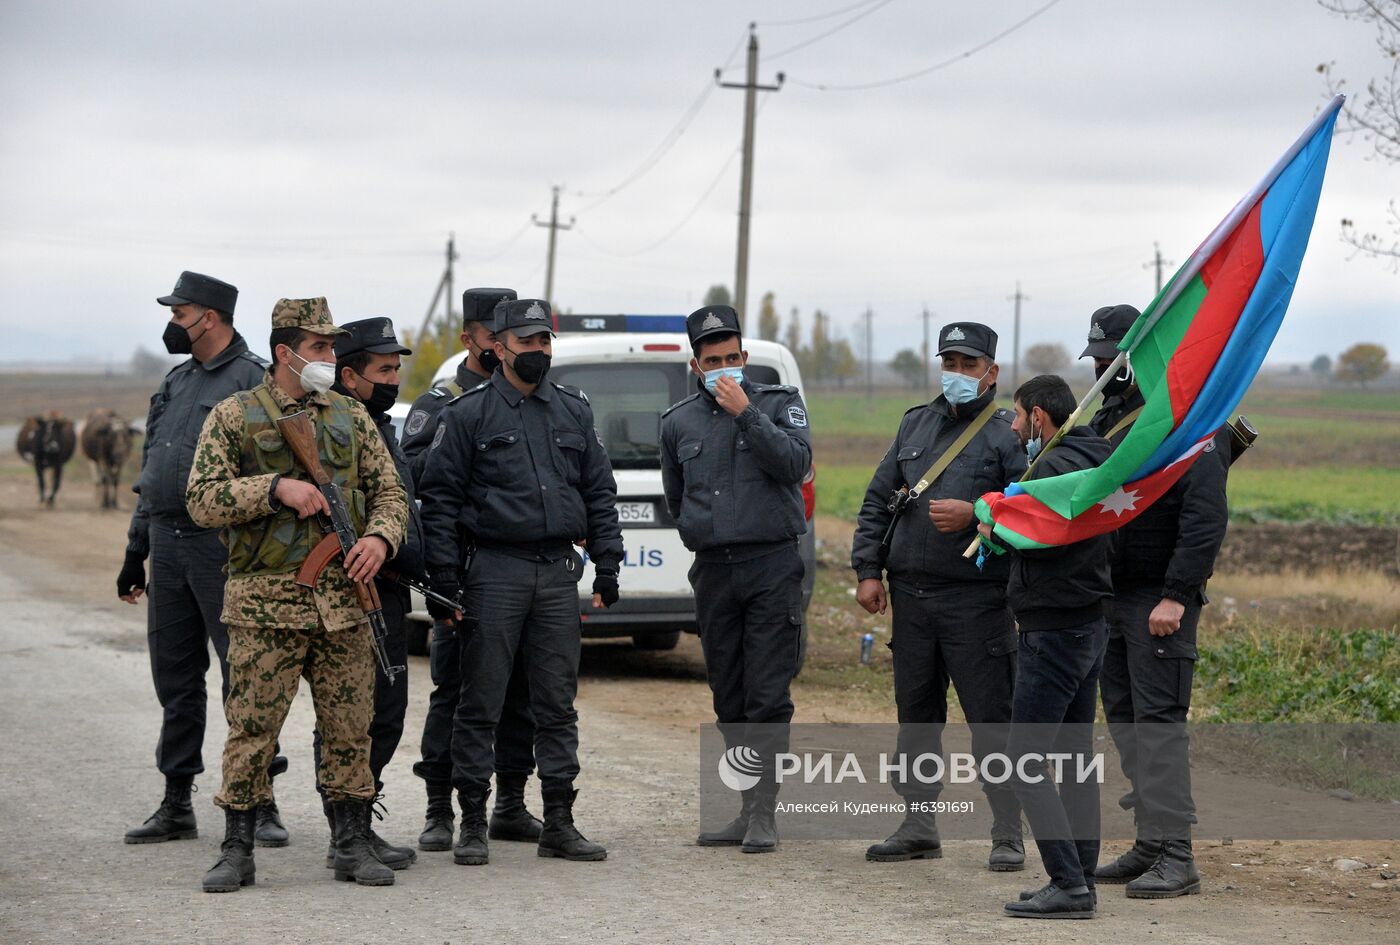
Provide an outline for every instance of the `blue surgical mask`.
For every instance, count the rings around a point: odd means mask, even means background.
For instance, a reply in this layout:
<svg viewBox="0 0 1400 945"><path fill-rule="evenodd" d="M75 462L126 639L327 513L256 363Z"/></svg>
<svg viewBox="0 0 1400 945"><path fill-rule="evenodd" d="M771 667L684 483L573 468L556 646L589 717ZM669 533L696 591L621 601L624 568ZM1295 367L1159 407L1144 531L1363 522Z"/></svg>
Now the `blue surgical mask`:
<svg viewBox="0 0 1400 945"><path fill-rule="evenodd" d="M1043 447L1043 438L1041 433L1038 432L1033 438L1028 439L1025 445L1026 454L1029 462L1034 462Z"/></svg>
<svg viewBox="0 0 1400 945"><path fill-rule="evenodd" d="M959 405L973 402L977 397L981 380L988 374L976 378L946 370L942 373L941 381L944 395L947 402L953 405Z"/></svg>
<svg viewBox="0 0 1400 945"><path fill-rule="evenodd" d="M703 382L706 389L710 394L714 394L716 385L720 377L727 376L731 378L737 383L742 383L744 376L742 367L727 367L703 372Z"/></svg>

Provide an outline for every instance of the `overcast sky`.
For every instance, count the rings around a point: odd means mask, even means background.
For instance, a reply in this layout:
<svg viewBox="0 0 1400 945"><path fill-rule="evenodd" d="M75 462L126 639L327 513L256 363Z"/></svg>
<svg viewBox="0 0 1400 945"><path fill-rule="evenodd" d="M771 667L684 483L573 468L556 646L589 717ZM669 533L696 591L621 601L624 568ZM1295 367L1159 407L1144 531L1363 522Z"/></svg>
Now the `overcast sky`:
<svg viewBox="0 0 1400 945"><path fill-rule="evenodd" d="M1382 64L1369 28L1331 16L1310 0L1063 0L998 43L920 79L863 91L819 91L810 86L878 82L945 61L983 43L1045 5L1046 0L879 0L813 23L778 23L853 6L854 0L443 3L171 2L4 0L0 15L0 317L3 360L84 358L123 364L138 343L157 350L166 312L153 304L184 268L220 276L241 288L236 323L262 352L275 299L325 294L338 320L384 314L409 327L420 323L441 273L447 232L458 234L457 285L511 285L527 296L543 293L546 230L529 225L531 213L548 216L550 184L562 184L561 212L578 223L560 236L554 299L573 311L689 312L712 283L733 283L743 93L711 88L716 66L740 82L746 23L757 19L763 82L786 71L784 90L759 100L749 308L771 289L782 311L824 309L848 335L867 304L874 307L878 356L920 343L923 303L942 321L985 320L1011 341L1011 295L1019 279L1026 294L1022 342L1080 343L1094 307L1124 301L1143 306L1153 295L1152 244L1179 263L1296 137L1324 101L1318 63L1332 61L1358 85ZM1364 142L1338 137L1298 289L1271 358L1298 362L1367 339L1400 353L1400 277L1376 261L1352 260L1337 234L1342 216L1380 227L1387 198L1400 194L1400 168L1375 163ZM681 137L643 174L606 201L598 198L634 173L698 103ZM782 53L870 11L832 36Z"/></svg>

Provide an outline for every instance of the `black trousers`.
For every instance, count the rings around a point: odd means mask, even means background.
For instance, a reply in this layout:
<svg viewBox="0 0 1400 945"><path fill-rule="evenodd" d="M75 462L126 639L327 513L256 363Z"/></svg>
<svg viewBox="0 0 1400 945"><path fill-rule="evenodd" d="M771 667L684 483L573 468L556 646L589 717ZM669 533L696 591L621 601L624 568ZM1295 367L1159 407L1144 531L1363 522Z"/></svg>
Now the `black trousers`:
<svg viewBox="0 0 1400 945"><path fill-rule="evenodd" d="M478 547L465 581L464 612L474 627L463 644L460 694L454 718L451 745L453 787L470 792L485 791L496 768L496 739L519 656L525 673L529 702L534 718L534 750L543 789L566 789L579 774L577 713L574 706L581 650L578 587L582 564L576 553L554 561L524 559L496 549Z"/></svg>
<svg viewBox="0 0 1400 945"><path fill-rule="evenodd" d="M795 545L739 562L704 561L697 558L688 573L696 601L697 624L718 726L728 746L744 745L757 751L770 771L775 753L787 751L789 744L787 725L794 714L789 685L796 674L802 623L801 584L805 568Z"/></svg>
<svg viewBox="0 0 1400 945"><path fill-rule="evenodd" d="M1076 778L1079 760L1092 758L1096 691L1107 634L1106 622L1101 618L1092 623L1068 629L1021 631L1018 652L1018 671L1011 731L1006 750L1015 771L1012 780L1050 880L1063 889L1085 885L1097 866L1100 843L1099 785L1096 777ZM1072 755L1077 759L1065 764L1058 791L1045 758L1052 753ZM1031 753L1043 760L1023 766L1022 759Z"/></svg>
<svg viewBox="0 0 1400 945"><path fill-rule="evenodd" d="M899 731L896 753L904 758L906 776L892 778L900 796L932 800L942 794L943 783L923 783L912 777L914 761L920 754L942 755L942 729L948 718L948 689L951 681L971 730L973 752L980 761L991 753L1004 751L1012 715L1012 698L1017 673L1015 623L1002 585L980 582L920 592L892 585L892 653ZM984 784L982 789L989 799L1012 801L1015 795L1010 784Z"/></svg>
<svg viewBox="0 0 1400 945"><path fill-rule="evenodd" d="M1196 812L1191 790L1189 739L1186 722L1197 655L1196 638L1201 606L1187 606L1178 631L1164 638L1150 635L1147 618L1162 598L1158 588L1134 586L1119 589L1107 604L1109 632L1101 680L1105 716L1125 774L1133 788L1118 801L1123 810L1132 810L1139 821L1170 827L1197 823Z"/></svg>
<svg viewBox="0 0 1400 945"><path fill-rule="evenodd" d="M460 641L472 631L449 624L437 624L433 626L430 648L430 672L434 688L430 695L420 746L422 759L413 766L414 774L431 784L450 784L452 779L451 741L455 714L460 697L463 672L462 661L467 648ZM534 771L534 717L530 707L528 676L524 666L524 648L518 648L495 736L495 765L497 774L526 778Z"/></svg>
<svg viewBox="0 0 1400 945"><path fill-rule="evenodd" d="M205 680L210 664L208 648L212 640L223 676L220 707L228 692L228 630L220 618L223 605L227 552L215 531L190 532L166 527L153 521L150 526L150 575L147 589L148 645L153 682L164 715L155 754L158 769L168 778L192 777L204 771L202 756L208 697Z"/></svg>
<svg viewBox="0 0 1400 945"><path fill-rule="evenodd" d="M409 697L407 672L399 673L391 686L376 659L374 705L370 728L371 745L369 762L377 793L383 789L382 772L394 755L403 733ZM379 581L378 588L387 630L386 651L391 665L407 666L407 647L404 622L409 606L408 595L398 586ZM313 754L318 772L320 769L322 740L319 728L313 732Z"/></svg>

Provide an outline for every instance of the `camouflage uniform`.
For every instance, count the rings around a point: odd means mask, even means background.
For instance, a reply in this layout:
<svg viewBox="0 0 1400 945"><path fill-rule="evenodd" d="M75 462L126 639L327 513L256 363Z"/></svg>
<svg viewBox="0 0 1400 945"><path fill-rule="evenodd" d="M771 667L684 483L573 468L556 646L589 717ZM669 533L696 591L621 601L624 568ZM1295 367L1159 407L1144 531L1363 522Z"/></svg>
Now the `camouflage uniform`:
<svg viewBox="0 0 1400 945"><path fill-rule="evenodd" d="M373 798L375 788L367 761L375 679L367 626L343 566L326 567L313 590L295 584L295 571L322 534L316 518L301 519L271 498L278 476L310 481L277 433L270 405L283 415L305 409L317 431L322 464L341 485L359 533L383 538L391 558L404 538L408 514L405 491L390 456L362 404L329 391L294 401L273 382L270 371L259 387L224 400L211 411L200 437L187 492L190 517L202 527L221 527L230 552L223 618L229 626L230 692L225 708L230 730L223 755L223 785L214 802L221 807L244 811L272 799L265 769L302 674L309 679L324 747L318 776L330 800ZM300 327L321 335L338 334L324 299L280 300L274 310L273 327Z"/></svg>

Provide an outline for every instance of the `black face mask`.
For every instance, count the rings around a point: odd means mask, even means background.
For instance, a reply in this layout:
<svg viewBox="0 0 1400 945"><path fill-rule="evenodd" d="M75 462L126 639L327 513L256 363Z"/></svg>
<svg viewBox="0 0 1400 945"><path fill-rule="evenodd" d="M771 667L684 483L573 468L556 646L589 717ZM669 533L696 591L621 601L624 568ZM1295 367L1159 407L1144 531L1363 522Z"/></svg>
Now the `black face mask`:
<svg viewBox="0 0 1400 945"><path fill-rule="evenodd" d="M488 375L493 374L500 365L501 361L492 349L487 348L482 350L477 353L477 360L482 370Z"/></svg>
<svg viewBox="0 0 1400 945"><path fill-rule="evenodd" d="M520 353L512 352L515 356L512 368L521 381L530 385L536 385L542 382L549 370L551 362L551 356L540 350L534 350Z"/></svg>
<svg viewBox="0 0 1400 945"><path fill-rule="evenodd" d="M372 392L369 398L363 401L368 412L372 415L378 415L386 413L397 401L399 392L399 384L384 384L372 382Z"/></svg>
<svg viewBox="0 0 1400 945"><path fill-rule="evenodd" d="M1129 390L1135 383L1135 376L1130 363L1125 362L1120 369L1103 387L1103 393L1107 396L1118 396ZM1102 377L1109 364L1095 370L1096 379Z"/></svg>
<svg viewBox="0 0 1400 945"><path fill-rule="evenodd" d="M169 354L176 355L183 355L192 353L193 343L204 334L203 330L198 337L192 338L187 330L172 319L167 324L162 336L162 341Z"/></svg>

